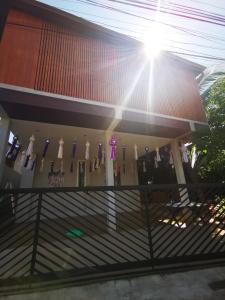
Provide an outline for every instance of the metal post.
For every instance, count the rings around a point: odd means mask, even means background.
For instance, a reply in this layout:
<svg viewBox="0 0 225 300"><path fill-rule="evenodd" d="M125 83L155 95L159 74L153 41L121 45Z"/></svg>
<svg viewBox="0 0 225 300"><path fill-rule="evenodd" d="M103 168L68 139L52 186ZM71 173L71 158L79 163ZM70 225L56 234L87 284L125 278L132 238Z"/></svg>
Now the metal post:
<svg viewBox="0 0 225 300"><path fill-rule="evenodd" d="M34 274L36 259L38 243L39 233L39 229L41 213L42 201L42 193L40 193L38 199L37 215L36 220L35 229L33 245L33 249L31 263L31 269L30 271L32 276Z"/></svg>
<svg viewBox="0 0 225 300"><path fill-rule="evenodd" d="M151 218L149 213L150 209L151 196L149 198L148 195L149 187L145 187L144 192L144 197L145 213L147 229L148 234L148 238L150 254L150 259L152 263L152 268L154 268L154 267L153 258L154 260L153 246L151 232ZM151 194L152 196L151 190L150 191L150 196Z"/></svg>

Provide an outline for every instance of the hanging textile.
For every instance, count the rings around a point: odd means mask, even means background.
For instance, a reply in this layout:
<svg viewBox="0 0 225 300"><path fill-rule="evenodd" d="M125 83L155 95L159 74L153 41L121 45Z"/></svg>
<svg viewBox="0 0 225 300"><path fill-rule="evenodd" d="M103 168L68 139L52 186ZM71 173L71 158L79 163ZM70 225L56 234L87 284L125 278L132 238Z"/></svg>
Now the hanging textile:
<svg viewBox="0 0 225 300"><path fill-rule="evenodd" d="M18 138L19 137L15 136L13 137L13 141L9 149L6 154L6 158L8 159L12 159L13 154L15 149L16 149Z"/></svg>
<svg viewBox="0 0 225 300"><path fill-rule="evenodd" d="M115 160L116 158L116 150L117 140L115 136L112 136L109 142L110 147L111 145L110 154L110 160Z"/></svg>
<svg viewBox="0 0 225 300"><path fill-rule="evenodd" d="M154 158L154 162L155 168L158 168L158 163L156 155Z"/></svg>
<svg viewBox="0 0 225 300"><path fill-rule="evenodd" d="M20 161L20 174L22 171L22 169L25 163L26 155L26 151L22 151Z"/></svg>
<svg viewBox="0 0 225 300"><path fill-rule="evenodd" d="M73 173L74 162L76 151L77 146L77 142L75 140L72 145L72 156L71 154L72 158L72 159L70 167L70 172Z"/></svg>
<svg viewBox="0 0 225 300"><path fill-rule="evenodd" d="M11 156L12 161L16 161L16 160L21 149L21 145L16 145L16 147L12 154L12 158Z"/></svg>
<svg viewBox="0 0 225 300"><path fill-rule="evenodd" d="M189 162L188 155L188 151L186 146L184 146L186 145L182 143L181 145L181 149L180 147L182 154L182 158L183 162L188 163Z"/></svg>
<svg viewBox="0 0 225 300"><path fill-rule="evenodd" d="M96 165L96 169L98 169L100 167L102 159L102 144L100 144L102 143L98 144L98 156Z"/></svg>
<svg viewBox="0 0 225 300"><path fill-rule="evenodd" d="M160 162L161 161L160 152L159 154L159 149L160 148L156 147L156 158L157 162Z"/></svg>
<svg viewBox="0 0 225 300"><path fill-rule="evenodd" d="M32 159L34 145L35 139L34 135L32 135L29 140L30 140L26 153L26 158L24 163L24 167L27 168L28 166L29 160Z"/></svg>
<svg viewBox="0 0 225 300"><path fill-rule="evenodd" d="M59 141L58 156L57 154L58 159L63 159L63 150L64 140L61 138Z"/></svg>
<svg viewBox="0 0 225 300"><path fill-rule="evenodd" d="M85 154L85 160L89 160L90 154L90 143L91 142L87 141L85 147L86 145Z"/></svg>
<svg viewBox="0 0 225 300"><path fill-rule="evenodd" d="M134 159L137 160L138 160L138 151L136 143L134 146Z"/></svg>
<svg viewBox="0 0 225 300"><path fill-rule="evenodd" d="M173 155L171 150L170 153L169 164L173 166L174 164Z"/></svg>
<svg viewBox="0 0 225 300"><path fill-rule="evenodd" d="M43 172L44 166L44 162L45 158L48 148L50 141L49 139L46 139L44 143L44 147L43 149L41 163L40 168L40 172Z"/></svg>

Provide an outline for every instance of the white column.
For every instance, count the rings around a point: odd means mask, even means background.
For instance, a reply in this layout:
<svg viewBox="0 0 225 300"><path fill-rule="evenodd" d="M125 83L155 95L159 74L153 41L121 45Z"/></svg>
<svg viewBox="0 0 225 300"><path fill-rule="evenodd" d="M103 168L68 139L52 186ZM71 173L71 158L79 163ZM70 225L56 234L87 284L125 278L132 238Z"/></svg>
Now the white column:
<svg viewBox="0 0 225 300"><path fill-rule="evenodd" d="M109 141L112 136L112 132L110 131L106 131L105 134L105 155L106 175L106 185L109 186L114 186L114 175L113 164L113 160L110 160L110 148ZM115 193L111 191L108 193L110 194L108 197L108 211L109 213L107 218L108 226L109 230L116 230L116 212L115 197ZM110 196L111 194L111 198Z"/></svg>
<svg viewBox="0 0 225 300"><path fill-rule="evenodd" d="M183 165L180 151L179 147L178 142L179 141L175 140L171 143L171 148L173 156L175 170L178 184L186 184L186 181L184 173Z"/></svg>
<svg viewBox="0 0 225 300"><path fill-rule="evenodd" d="M5 155L7 150L8 140L10 129L10 120L4 113L0 107L0 183L2 178L5 162Z"/></svg>
<svg viewBox="0 0 225 300"><path fill-rule="evenodd" d="M171 143L171 149L173 156L175 171L177 179L177 183L180 184L186 184L186 180L185 178L183 166L181 154L178 142L179 141L175 140ZM189 199L187 195L187 190L185 189L180 189L180 193L181 201L185 201L183 204L187 201L187 205L189 203Z"/></svg>

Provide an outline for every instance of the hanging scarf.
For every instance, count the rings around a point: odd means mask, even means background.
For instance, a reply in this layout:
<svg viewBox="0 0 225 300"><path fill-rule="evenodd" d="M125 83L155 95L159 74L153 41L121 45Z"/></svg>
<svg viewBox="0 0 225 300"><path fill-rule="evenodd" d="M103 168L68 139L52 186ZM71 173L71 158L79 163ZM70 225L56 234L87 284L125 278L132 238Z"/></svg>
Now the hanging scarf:
<svg viewBox="0 0 225 300"><path fill-rule="evenodd" d="M70 172L73 173L73 168L75 156L76 153L77 143L78 142L74 141L72 147L72 156L71 154L72 158L72 161L70 167Z"/></svg>
<svg viewBox="0 0 225 300"><path fill-rule="evenodd" d="M43 172L44 166L44 162L45 158L48 148L50 141L51 140L47 139L45 141L43 150L42 155L40 170L40 172Z"/></svg>
<svg viewBox="0 0 225 300"><path fill-rule="evenodd" d="M182 158L183 162L188 163L189 159L188 158L188 151L186 146L184 145L186 144L181 144L181 149L180 147L182 154Z"/></svg>
<svg viewBox="0 0 225 300"><path fill-rule="evenodd" d="M159 152L159 149L160 148L156 147L156 159L158 163L159 161L160 163L161 159Z"/></svg>
<svg viewBox="0 0 225 300"><path fill-rule="evenodd" d="M85 147L86 145L85 154L85 160L89 160L90 154L90 143L91 142L87 141Z"/></svg>
<svg viewBox="0 0 225 300"><path fill-rule="evenodd" d="M117 140L115 136L112 136L109 142L110 147L111 145L110 156L110 160L115 160L116 158L116 150Z"/></svg>
<svg viewBox="0 0 225 300"><path fill-rule="evenodd" d="M134 159L137 160L138 160L138 153L137 146L135 143L134 148Z"/></svg>
<svg viewBox="0 0 225 300"><path fill-rule="evenodd" d="M57 154L58 159L63 159L63 148L64 142L62 138L59 140L59 141L58 156Z"/></svg>
<svg viewBox="0 0 225 300"><path fill-rule="evenodd" d="M18 141L18 137L16 136L13 137L13 141L11 145L11 146L6 154L6 158L12 158L14 150L16 149L17 141Z"/></svg>

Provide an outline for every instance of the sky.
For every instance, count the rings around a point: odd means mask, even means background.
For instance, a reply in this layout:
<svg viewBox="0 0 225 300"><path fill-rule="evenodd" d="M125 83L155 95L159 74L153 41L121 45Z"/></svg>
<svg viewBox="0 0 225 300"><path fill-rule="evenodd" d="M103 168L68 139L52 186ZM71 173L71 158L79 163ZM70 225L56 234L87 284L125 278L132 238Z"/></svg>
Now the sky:
<svg viewBox="0 0 225 300"><path fill-rule="evenodd" d="M151 11L137 7L125 5L111 0L98 0L94 1L117 9L121 9L133 14L140 16L138 17L129 15L116 11L94 6L87 0L41 0L39 1L56 7L105 27L121 32L142 41L146 44L151 46L153 39L155 47L171 51L187 59L198 63L208 67L217 64L225 63L225 0L156 0L158 7L158 11ZM198 9L204 10L204 13L219 14L224 16L224 25L222 26L176 16L160 12L164 5L177 4L187 6ZM181 31L167 25L161 23L166 23L175 26L180 26ZM146 0L139 0L148 4L154 2ZM157 23L149 20L157 20ZM137 4L137 1L132 2Z"/></svg>

